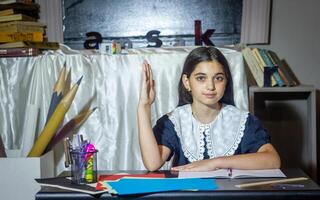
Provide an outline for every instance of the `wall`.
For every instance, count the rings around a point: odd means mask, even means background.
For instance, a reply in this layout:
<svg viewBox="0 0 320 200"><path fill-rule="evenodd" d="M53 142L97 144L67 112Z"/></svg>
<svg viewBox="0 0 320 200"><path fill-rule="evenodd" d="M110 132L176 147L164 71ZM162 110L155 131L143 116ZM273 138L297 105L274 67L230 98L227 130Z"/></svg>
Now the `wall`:
<svg viewBox="0 0 320 200"><path fill-rule="evenodd" d="M320 66L318 61L320 57L320 20L319 13L320 1L316 0L307 0L303 1L299 0L274 0L272 8L272 16L270 45L265 45L262 47L274 50L281 58L285 58L288 63L297 76L301 83L314 85L320 91Z"/></svg>
<svg viewBox="0 0 320 200"><path fill-rule="evenodd" d="M320 17L319 15L320 1L316 0L273 0L272 11L270 45L255 45L259 47L274 50L281 58L285 58L289 65L292 69L301 83L313 85L317 88L317 115L318 155L320 161L319 151L320 149L320 104L320 61L319 63L320 55Z"/></svg>

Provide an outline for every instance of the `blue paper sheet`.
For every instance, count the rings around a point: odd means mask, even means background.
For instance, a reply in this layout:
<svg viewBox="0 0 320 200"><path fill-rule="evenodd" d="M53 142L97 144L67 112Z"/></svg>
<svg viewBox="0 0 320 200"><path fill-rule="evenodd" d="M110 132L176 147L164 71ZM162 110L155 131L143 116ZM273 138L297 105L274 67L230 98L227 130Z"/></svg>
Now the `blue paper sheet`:
<svg viewBox="0 0 320 200"><path fill-rule="evenodd" d="M145 193L162 192L166 191L187 190L213 190L217 189L217 185L215 179L188 178L184 179L174 178L159 178L155 179L137 178L122 178L117 181L104 181L104 185L108 188L109 192L118 194L119 195L140 194Z"/></svg>

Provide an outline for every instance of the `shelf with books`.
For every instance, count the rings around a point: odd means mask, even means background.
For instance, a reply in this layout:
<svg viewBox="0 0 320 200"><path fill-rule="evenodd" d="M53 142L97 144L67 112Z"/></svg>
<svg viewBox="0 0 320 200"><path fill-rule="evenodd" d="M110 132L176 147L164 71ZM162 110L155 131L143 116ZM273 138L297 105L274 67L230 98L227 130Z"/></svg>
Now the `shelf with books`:
<svg viewBox="0 0 320 200"><path fill-rule="evenodd" d="M47 41L46 34L46 25L42 23L37 21L39 19L40 7L39 3L34 3L25 0L21 0L6 4L0 4L0 57L32 56L35 56L39 54L44 50L55 50L59 49L59 43Z"/></svg>
<svg viewBox="0 0 320 200"><path fill-rule="evenodd" d="M252 48L244 46L241 51L244 58L247 75L249 78L249 85L257 85L260 87L271 87L296 86L300 84L297 78L287 63L284 59L280 59L275 52L270 50L257 48Z"/></svg>
<svg viewBox="0 0 320 200"><path fill-rule="evenodd" d="M300 85L295 87L265 87L249 86L249 108L250 112L259 118L270 134L272 143L278 151L282 161L282 167L300 167L310 176L315 180L317 179L318 170L317 167L317 158L316 113L316 94L314 86Z"/></svg>

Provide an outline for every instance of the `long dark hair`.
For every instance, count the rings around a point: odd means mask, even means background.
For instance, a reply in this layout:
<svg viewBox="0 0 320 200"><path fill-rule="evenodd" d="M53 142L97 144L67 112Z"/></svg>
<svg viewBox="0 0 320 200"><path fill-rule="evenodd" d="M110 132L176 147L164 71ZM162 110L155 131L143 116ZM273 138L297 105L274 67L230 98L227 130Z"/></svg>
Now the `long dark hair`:
<svg viewBox="0 0 320 200"><path fill-rule="evenodd" d="M179 96L179 101L178 106L183 106L181 105L189 104L193 102L192 96L188 90L184 87L182 80L183 75L185 74L189 78L191 74L194 70L197 64L201 62L208 61L216 61L220 63L223 67L223 69L227 79L227 83L226 88L224 95L220 101L222 103L228 104L230 105L234 105L233 90L233 86L232 77L230 71L229 65L226 59L222 53L217 49L214 47L198 47L190 52L186 59L184 63L183 70L181 75L179 84L178 88Z"/></svg>

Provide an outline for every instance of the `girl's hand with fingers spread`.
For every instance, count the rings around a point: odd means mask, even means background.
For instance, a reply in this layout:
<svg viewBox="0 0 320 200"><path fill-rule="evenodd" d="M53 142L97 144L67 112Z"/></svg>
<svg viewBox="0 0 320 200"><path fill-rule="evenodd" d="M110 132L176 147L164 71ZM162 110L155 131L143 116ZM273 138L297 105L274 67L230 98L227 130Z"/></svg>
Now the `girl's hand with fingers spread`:
<svg viewBox="0 0 320 200"><path fill-rule="evenodd" d="M155 90L153 77L151 67L149 63L145 60L143 63L142 68L143 66L143 78L141 90L140 95L139 105L150 105L154 102L155 98Z"/></svg>

